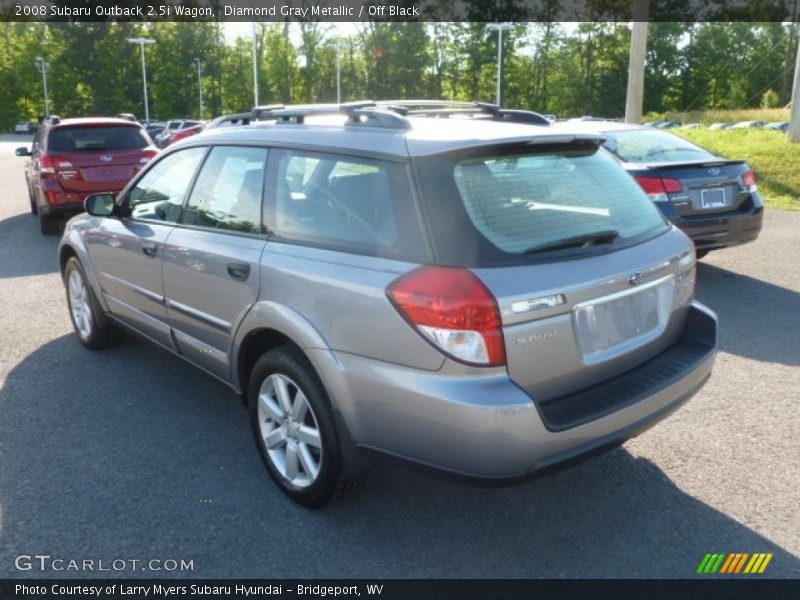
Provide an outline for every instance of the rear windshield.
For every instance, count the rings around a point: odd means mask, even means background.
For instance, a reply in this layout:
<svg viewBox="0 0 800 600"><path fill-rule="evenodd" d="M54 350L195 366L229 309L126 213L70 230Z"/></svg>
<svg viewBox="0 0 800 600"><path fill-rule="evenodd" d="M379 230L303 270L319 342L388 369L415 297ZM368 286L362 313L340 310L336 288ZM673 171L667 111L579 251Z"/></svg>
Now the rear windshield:
<svg viewBox="0 0 800 600"><path fill-rule="evenodd" d="M690 160L703 160L714 157L711 153L680 137L667 132L653 129L642 129L625 131L607 132L602 133L606 139L604 146L613 152L626 162L680 162Z"/></svg>
<svg viewBox="0 0 800 600"><path fill-rule="evenodd" d="M84 127L64 127L53 129L50 133L48 145L48 150L53 153L88 152L100 152L133 150L145 148L150 144L139 127L125 126L88 126Z"/></svg>
<svg viewBox="0 0 800 600"><path fill-rule="evenodd" d="M445 263L475 265L523 260L538 253L541 248L570 238L612 232L610 243L615 245L635 242L637 238L664 230L666 223L662 215L634 181L607 152L591 147L562 146L556 149L534 152L507 152L462 158L439 157L418 162L430 221L439 245L440 256ZM470 231L474 232L474 244L470 237Z"/></svg>

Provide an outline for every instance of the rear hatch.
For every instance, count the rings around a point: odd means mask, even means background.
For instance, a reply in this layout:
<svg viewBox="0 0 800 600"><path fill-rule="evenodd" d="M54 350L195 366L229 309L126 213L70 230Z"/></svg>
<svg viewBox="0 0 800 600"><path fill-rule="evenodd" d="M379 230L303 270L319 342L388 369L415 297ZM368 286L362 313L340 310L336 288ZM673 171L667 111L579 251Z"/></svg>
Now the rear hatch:
<svg viewBox="0 0 800 600"><path fill-rule="evenodd" d="M694 258L688 238L669 226L644 193L609 154L598 150L596 143L578 141L561 144L492 146L416 160L438 262L447 266L470 268L496 298L501 315L507 367L510 377L539 401L560 397L610 379L641 364L667 349L681 335L693 289Z"/></svg>
<svg viewBox="0 0 800 600"><path fill-rule="evenodd" d="M155 150L138 125L64 125L52 129L48 142L47 153L51 156L56 175L63 189L69 192L115 191L121 189L146 162L155 154Z"/></svg>

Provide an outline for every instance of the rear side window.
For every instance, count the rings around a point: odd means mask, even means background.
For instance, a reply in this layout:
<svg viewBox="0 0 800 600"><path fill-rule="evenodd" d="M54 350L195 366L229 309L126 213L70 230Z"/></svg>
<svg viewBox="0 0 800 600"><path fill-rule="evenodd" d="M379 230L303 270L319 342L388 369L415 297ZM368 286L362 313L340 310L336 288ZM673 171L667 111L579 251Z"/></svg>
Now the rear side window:
<svg viewBox="0 0 800 600"><path fill-rule="evenodd" d="M266 149L242 147L214 147L210 153L201 170L181 219L182 223L206 227L251 233L259 233L261 228L262 194L267 153Z"/></svg>
<svg viewBox="0 0 800 600"><path fill-rule="evenodd" d="M269 224L280 238L364 254L422 262L427 255L422 229L410 187L406 165L386 161L335 155L277 150L272 152L270 182L275 188L272 194L274 205L270 207Z"/></svg>
<svg viewBox="0 0 800 600"><path fill-rule="evenodd" d="M105 152L143 149L151 144L139 127L123 126L88 126L86 127L62 127L51 130L48 143L48 150L52 153L89 152Z"/></svg>
<svg viewBox="0 0 800 600"><path fill-rule="evenodd" d="M598 149L565 145L532 152L507 150L468 155L431 157L417 163L421 173L421 186L426 196L426 208L441 260L445 263L460 265L502 264L522 260L542 247L570 238L611 231L618 233L614 244L666 228L664 218L635 182L607 152Z"/></svg>

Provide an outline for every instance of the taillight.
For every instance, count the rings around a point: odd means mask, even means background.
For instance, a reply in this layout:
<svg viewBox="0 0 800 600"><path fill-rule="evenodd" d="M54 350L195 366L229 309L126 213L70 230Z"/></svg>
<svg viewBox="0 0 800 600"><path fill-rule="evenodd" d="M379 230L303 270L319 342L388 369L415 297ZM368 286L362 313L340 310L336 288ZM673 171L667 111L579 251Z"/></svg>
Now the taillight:
<svg viewBox="0 0 800 600"><path fill-rule="evenodd" d="M68 160L56 158L52 159L53 168L58 169L58 174L61 179L80 179L78 170L74 169L73 164Z"/></svg>
<svg viewBox="0 0 800 600"><path fill-rule="evenodd" d="M148 149L143 151L143 154L139 161L139 164L146 164L153 158L158 154L158 151L154 149Z"/></svg>
<svg viewBox="0 0 800 600"><path fill-rule="evenodd" d="M40 174L49 175L55 174L55 166L53 160L51 156L46 154L42 154L39 159L39 170Z"/></svg>
<svg viewBox="0 0 800 600"><path fill-rule="evenodd" d="M664 202L668 201L667 194L674 193L680 193L683 189L680 181L676 179L655 177L636 176L635 180L645 192L653 201L660 202Z"/></svg>
<svg viewBox="0 0 800 600"><path fill-rule="evenodd" d="M397 309L428 341L447 354L464 363L483 366L499 366L505 364L505 353L500 314L495 298L480 280L468 270L442 267L423 267L397 279L387 288L387 295Z"/></svg>
<svg viewBox="0 0 800 600"><path fill-rule="evenodd" d="M741 184L747 191L752 192L757 191L757 179L756 175L753 170L749 170L741 176Z"/></svg>
<svg viewBox="0 0 800 600"><path fill-rule="evenodd" d="M646 177L639 176L635 177L636 181L648 195L661 194L666 193L661 178L655 177Z"/></svg>

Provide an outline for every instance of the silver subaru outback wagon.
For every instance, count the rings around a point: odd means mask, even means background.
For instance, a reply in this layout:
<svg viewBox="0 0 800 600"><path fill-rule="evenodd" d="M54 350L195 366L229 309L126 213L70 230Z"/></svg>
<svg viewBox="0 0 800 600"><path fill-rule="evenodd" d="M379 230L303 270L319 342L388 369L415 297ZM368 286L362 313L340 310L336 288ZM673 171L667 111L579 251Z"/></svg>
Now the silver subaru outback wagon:
<svg viewBox="0 0 800 600"><path fill-rule="evenodd" d="M533 125L518 111L485 110L429 111L364 103L337 107L272 107L233 117L159 155L119 195L97 194L86 199L86 213L69 220L58 251L71 319L80 342L93 350L113 345L123 329L137 333L218 378L245 397L257 446L273 480L294 501L316 508L357 487L376 457L398 459L469 479L508 483L618 445L664 418L692 396L709 378L716 351L716 316L694 299L695 257L691 241L663 218L636 183L600 146L601 137Z"/></svg>

